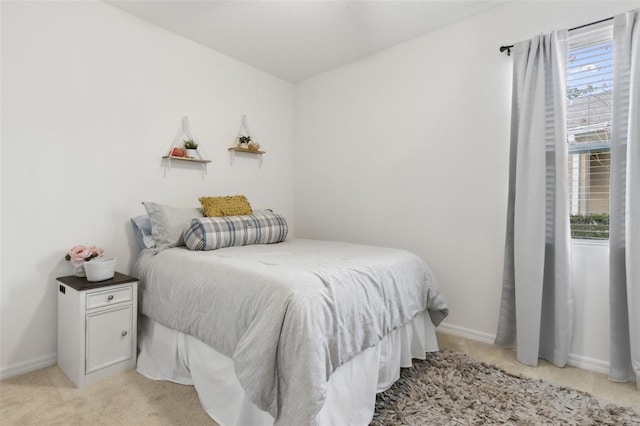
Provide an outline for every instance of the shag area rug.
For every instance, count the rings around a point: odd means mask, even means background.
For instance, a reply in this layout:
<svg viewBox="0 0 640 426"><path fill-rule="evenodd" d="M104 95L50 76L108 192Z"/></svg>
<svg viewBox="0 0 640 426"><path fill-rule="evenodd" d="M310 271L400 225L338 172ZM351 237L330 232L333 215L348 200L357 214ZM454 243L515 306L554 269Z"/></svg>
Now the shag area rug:
<svg viewBox="0 0 640 426"><path fill-rule="evenodd" d="M426 361L414 360L414 367L402 369L400 378L391 388L377 396L375 414L371 425L484 425L493 424L538 425L640 425L640 415L629 409L605 403L586 393L541 381L512 375L496 367L473 359L464 354L444 350L427 355Z"/></svg>

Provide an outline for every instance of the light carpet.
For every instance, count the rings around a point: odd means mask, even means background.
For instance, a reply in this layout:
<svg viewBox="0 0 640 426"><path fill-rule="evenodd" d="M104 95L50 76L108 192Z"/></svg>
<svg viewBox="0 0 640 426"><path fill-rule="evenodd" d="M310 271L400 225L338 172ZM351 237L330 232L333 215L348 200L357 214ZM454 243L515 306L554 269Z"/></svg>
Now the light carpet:
<svg viewBox="0 0 640 426"><path fill-rule="evenodd" d="M201 407L194 387L167 382L150 380L132 370L116 375L83 389L77 389L56 365L0 382L0 425L199 425L217 425ZM475 371L468 366L475 361L469 359L451 371L439 373L440 367L421 366L421 362L415 361L416 368L403 369L401 382L391 389L394 397L387 391L384 397L387 401L378 401L378 415L374 424L438 425L443 424L470 425L482 423L501 424L503 420L488 420L480 407L486 397L476 389L483 380L472 377L472 383L464 385L472 390L465 394L458 392L451 382L464 372L465 377ZM538 374L546 380L584 389L602 399L618 405L630 405L640 413L640 393L633 384L611 383L605 376L570 367L562 369L541 362L538 368L524 366L516 361L513 351L499 349L492 345L484 344L457 337L441 334L438 338L442 346L458 352L466 352L476 358L515 373L525 375ZM436 373L441 378L424 376L422 382L411 386L420 388L429 384L431 380L439 380L441 389L431 389L432 397L416 396L400 397L400 386L407 386L407 378L418 374L423 369L429 370L424 374ZM515 397L516 393L502 392L505 408L496 415L509 418L520 414L519 397ZM428 407L446 413L441 420L416 420L411 417L412 410L416 412ZM446 398L453 399L456 406L465 408L472 414L464 420L456 416L454 411L446 412L443 405ZM545 420L528 422L512 420L506 424L561 424ZM622 416L616 424L638 425L638 419L631 416L627 422ZM579 424L575 416L567 424ZM594 424L596 419L587 419L585 424ZM585 397L577 392L577 401ZM543 410L548 404L537 403ZM466 397L474 392L474 399ZM478 413L486 418L474 417ZM407 411L397 410L406 406ZM399 403L399 397L405 402ZM497 391L503 390L499 385Z"/></svg>
<svg viewBox="0 0 640 426"><path fill-rule="evenodd" d="M448 425L514 424L519 425L562 424L591 425L595 424L614 425L640 425L640 415L631 409L604 402L584 392L510 374L496 367L473 359L464 354L452 352L446 349L429 355L425 361L415 360L412 368L403 369L399 380L388 390L377 396L376 411L372 425L425 425L429 424Z"/></svg>
<svg viewBox="0 0 640 426"><path fill-rule="evenodd" d="M218 425L205 413L200 404L194 387L176 384L171 382L150 380L133 370L117 374L88 387L79 389L69 380L58 366L51 366L0 382L0 426L7 426L156 426L214 426Z"/></svg>

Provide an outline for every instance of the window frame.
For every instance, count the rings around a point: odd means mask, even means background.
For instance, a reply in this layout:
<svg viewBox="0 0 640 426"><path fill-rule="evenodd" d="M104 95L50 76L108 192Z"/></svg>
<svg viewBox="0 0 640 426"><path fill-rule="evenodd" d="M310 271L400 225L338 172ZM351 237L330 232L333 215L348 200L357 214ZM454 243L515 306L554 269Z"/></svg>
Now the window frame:
<svg viewBox="0 0 640 426"><path fill-rule="evenodd" d="M608 79L590 82L587 75L593 68L587 68L590 64L580 65L580 61L590 58L578 57L571 52L584 51L592 47L599 49L611 49L611 65L613 61L613 22L603 22L603 23L570 32L568 40L567 69L567 107L566 111L568 155L567 167L570 221L570 232L572 241L593 244L609 244L609 231L610 203L609 199L610 187L610 168L605 177L591 178L591 170L595 168L602 175L601 167L609 167L605 163L610 160L611 144L611 111L602 112L602 105L590 107L577 112L584 112L587 119L587 125L568 127L575 115L582 119L575 111L569 111L574 99L592 99L598 99L604 106L607 103L598 96L610 96L613 89L612 70L608 70L608 64L599 64L604 71L602 72ZM606 182L606 197L592 197L591 185L593 180L602 188L603 178ZM594 213L588 211L590 202L601 203L606 199L607 213ZM600 232L606 220L606 238L586 237L579 234ZM592 110L594 115L608 115L608 119L600 123L588 123ZM610 153L603 164L599 159L594 160L592 156L602 153ZM574 226L584 220L591 221L590 225L585 223L584 230ZM580 84L576 84L576 77L587 80ZM601 87L590 85L597 82ZM581 141L575 141L579 138L588 139ZM595 68L597 74L601 68ZM596 190L592 194L599 194ZM588 155L587 159L581 156Z"/></svg>

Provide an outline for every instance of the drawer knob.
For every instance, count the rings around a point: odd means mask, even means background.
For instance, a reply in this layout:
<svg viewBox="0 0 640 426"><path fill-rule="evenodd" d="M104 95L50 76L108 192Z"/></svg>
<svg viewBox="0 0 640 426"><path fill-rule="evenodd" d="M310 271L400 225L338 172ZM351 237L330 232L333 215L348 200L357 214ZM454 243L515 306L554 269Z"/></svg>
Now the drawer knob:
<svg viewBox="0 0 640 426"><path fill-rule="evenodd" d="M121 335L123 336L123 337L127 335L127 331L122 331Z"/></svg>
<svg viewBox="0 0 640 426"><path fill-rule="evenodd" d="M109 295L107 299L109 301L113 300L114 296L113 295Z"/></svg>

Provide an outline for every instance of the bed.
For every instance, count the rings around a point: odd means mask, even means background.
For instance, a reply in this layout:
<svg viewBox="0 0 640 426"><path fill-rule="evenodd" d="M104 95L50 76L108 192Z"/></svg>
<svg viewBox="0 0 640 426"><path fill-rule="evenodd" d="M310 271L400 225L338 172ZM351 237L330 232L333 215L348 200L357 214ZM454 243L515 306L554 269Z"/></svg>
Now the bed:
<svg viewBox="0 0 640 426"><path fill-rule="evenodd" d="M245 244L252 239L238 234L235 245L224 244L209 251L189 249L218 243L201 237L197 244L189 244L189 233L184 229L184 240L143 249L134 269L140 280L140 309L141 313L138 372L150 378L194 385L204 410L221 425L366 425L374 413L375 393L386 389L399 377L399 367L411 366L411 358L424 358L426 352L438 350L434 328L448 313L446 303L430 270L415 254L402 250L332 241L288 239L280 233L275 243ZM254 238L265 239L266 227L257 233L255 225L250 225ZM205 219L192 218L190 228L197 229ZM245 219L239 218L238 223L250 223ZM272 213L265 213L270 221Z"/></svg>

